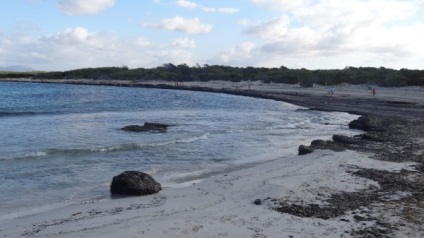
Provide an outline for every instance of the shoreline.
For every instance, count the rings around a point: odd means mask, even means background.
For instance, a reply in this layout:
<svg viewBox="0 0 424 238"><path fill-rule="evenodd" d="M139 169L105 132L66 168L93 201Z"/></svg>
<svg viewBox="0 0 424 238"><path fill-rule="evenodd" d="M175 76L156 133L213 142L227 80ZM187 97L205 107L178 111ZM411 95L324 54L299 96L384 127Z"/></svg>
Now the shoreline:
<svg viewBox="0 0 424 238"><path fill-rule="evenodd" d="M95 237L136 236L159 237L269 237L378 236L415 236L424 235L421 220L424 214L423 174L424 170L424 100L422 87L394 95L397 89L392 90L388 96L383 93L374 98L362 91L337 87L334 97L327 95L324 87L308 89L267 85L262 87L254 85L252 90L232 87L232 83L218 83L213 87L206 87L200 82L177 86L162 83L114 85L114 80L108 84L94 84L112 86L145 87L213 92L278 100L321 111L342 111L365 116L359 126L365 131L363 135L355 137L333 137L333 141L320 141L308 146L316 151L310 154L272 161L249 168L209 177L202 182L188 187L163 190L157 194L144 197L117 199L88 204L78 204L38 214L0 221L0 234L10 237L20 236L65 237L84 236ZM95 80L85 80L77 84L93 84ZM261 205L253 205L256 199L260 200ZM55 80L42 83L64 83ZM25 79L32 82L40 81Z"/></svg>
<svg viewBox="0 0 424 238"><path fill-rule="evenodd" d="M237 83L224 81L202 82L187 82L181 83L177 86L174 82L157 80L153 81L140 81L140 82L120 80L61 79L41 79L19 78L17 79L0 79L0 82L54 83L100 86L132 87L195 91L229 94L281 101L309 108L311 110L344 112L361 115L370 114L379 114L387 116L395 116L415 118L424 118L424 87L379 88L375 97L371 95L367 85L350 85L344 84L335 86L335 92L333 96L328 95L327 91L327 87L318 85L312 88L302 88L297 85L275 84L264 84L258 81L248 83L253 86L249 90L246 82Z"/></svg>

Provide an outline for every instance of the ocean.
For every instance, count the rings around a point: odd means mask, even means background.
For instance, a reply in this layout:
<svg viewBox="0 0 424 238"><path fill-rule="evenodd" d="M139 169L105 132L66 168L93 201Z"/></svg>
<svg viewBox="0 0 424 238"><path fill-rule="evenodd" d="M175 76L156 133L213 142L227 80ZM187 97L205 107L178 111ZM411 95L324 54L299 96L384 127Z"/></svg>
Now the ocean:
<svg viewBox="0 0 424 238"><path fill-rule="evenodd" d="M113 177L127 170L136 170L149 173L160 183L164 189L185 186L208 176L242 168L271 160L288 158L297 154L299 144L308 144L315 139L330 139L333 134L353 135L358 132L349 129L347 124L359 116L336 112L308 111L301 107L278 101L214 93L158 89L58 84L0 82L0 215L11 214L31 209L92 201L110 198L109 186ZM166 133L145 132L141 133L127 132L120 129L125 126L135 124L142 125L146 122L156 122L170 125Z"/></svg>

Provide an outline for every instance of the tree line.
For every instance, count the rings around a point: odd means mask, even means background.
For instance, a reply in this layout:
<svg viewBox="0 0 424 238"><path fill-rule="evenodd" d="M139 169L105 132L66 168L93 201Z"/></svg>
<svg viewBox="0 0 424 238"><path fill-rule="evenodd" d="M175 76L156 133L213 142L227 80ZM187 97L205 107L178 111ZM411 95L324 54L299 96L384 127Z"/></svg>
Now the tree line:
<svg viewBox="0 0 424 238"><path fill-rule="evenodd" d="M381 67L346 67L343 69L312 70L304 69L290 69L284 66L277 68L251 67L236 67L220 65L203 65L189 66L185 64L176 65L168 63L154 68L140 68L130 69L126 66L118 67L109 67L85 68L66 71L38 72L19 73L15 72L4 72L0 73L0 78L18 78L29 77L35 79L73 79L116 80L130 80L140 82L144 80L162 80L178 82L191 81L209 81L220 80L236 82L245 81L260 81L264 83L273 83L296 84L306 87L311 87L315 84L324 85L336 85L341 83L356 84L370 84L387 87L416 86L424 86L424 70L418 70L402 69L398 70Z"/></svg>

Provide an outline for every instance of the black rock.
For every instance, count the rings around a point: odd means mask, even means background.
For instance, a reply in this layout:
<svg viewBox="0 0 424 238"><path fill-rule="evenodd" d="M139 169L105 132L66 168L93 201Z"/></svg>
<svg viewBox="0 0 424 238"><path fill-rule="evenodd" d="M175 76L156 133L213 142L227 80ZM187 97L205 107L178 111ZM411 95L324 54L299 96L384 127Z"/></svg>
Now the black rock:
<svg viewBox="0 0 424 238"><path fill-rule="evenodd" d="M311 153L314 151L312 148L304 145L300 145L298 149L299 153L298 151L298 155L303 155Z"/></svg>
<svg viewBox="0 0 424 238"><path fill-rule="evenodd" d="M144 132L148 131L155 132L166 132L167 128L169 127L169 125L157 123L153 123L146 122L143 126L137 125L131 125L123 128L121 129L125 131L138 132Z"/></svg>
<svg viewBox="0 0 424 238"><path fill-rule="evenodd" d="M369 116L362 116L355 120L349 123L349 128L354 129L358 129L366 131L385 131L384 127L384 123L377 117L372 116L368 115Z"/></svg>
<svg viewBox="0 0 424 238"><path fill-rule="evenodd" d="M262 203L261 199L256 199L254 202L255 205L261 205Z"/></svg>
<svg viewBox="0 0 424 238"><path fill-rule="evenodd" d="M111 185L111 194L132 195L146 195L153 194L158 192L162 189L161 184L157 182L149 175L145 173L137 171L126 171L117 176L114 176Z"/></svg>
<svg viewBox="0 0 424 238"><path fill-rule="evenodd" d="M326 141L322 140L318 140L320 139L316 140L313 140L311 143L312 146L319 146L317 147L321 146L325 146L326 145Z"/></svg>
<svg viewBox="0 0 424 238"><path fill-rule="evenodd" d="M333 139L334 142L345 144L356 144L360 143L360 140L359 140L355 138L350 137L341 135L333 135L332 139Z"/></svg>
<svg viewBox="0 0 424 238"><path fill-rule="evenodd" d="M362 139L371 141L382 142L386 141L387 140L383 137L378 136L380 135L371 134L367 133L368 134L362 134L361 137Z"/></svg>

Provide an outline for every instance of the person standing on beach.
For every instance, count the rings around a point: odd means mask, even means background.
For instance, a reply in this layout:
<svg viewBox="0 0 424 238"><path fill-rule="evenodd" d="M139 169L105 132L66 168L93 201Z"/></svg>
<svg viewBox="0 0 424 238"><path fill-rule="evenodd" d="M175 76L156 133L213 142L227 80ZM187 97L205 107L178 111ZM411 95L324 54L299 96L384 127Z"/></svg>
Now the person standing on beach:
<svg viewBox="0 0 424 238"><path fill-rule="evenodd" d="M333 87L329 87L328 90L328 94L332 96L334 93L334 88Z"/></svg>
<svg viewBox="0 0 424 238"><path fill-rule="evenodd" d="M374 97L376 93L376 89L373 87L371 91L371 93Z"/></svg>

